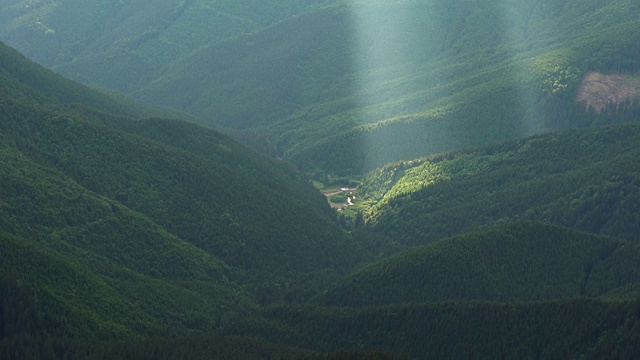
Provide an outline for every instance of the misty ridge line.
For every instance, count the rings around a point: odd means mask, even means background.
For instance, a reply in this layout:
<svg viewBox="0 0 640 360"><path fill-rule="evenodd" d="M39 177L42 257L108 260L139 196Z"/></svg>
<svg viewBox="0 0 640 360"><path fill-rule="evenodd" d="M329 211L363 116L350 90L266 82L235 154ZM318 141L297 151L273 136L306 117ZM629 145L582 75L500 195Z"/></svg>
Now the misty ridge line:
<svg viewBox="0 0 640 360"><path fill-rule="evenodd" d="M346 1L212 2L194 1L149 3L27 3L16 1L0 7L0 37L25 48L27 57L0 43L0 302L0 358L217 358L350 359L578 357L587 358L635 358L639 350L640 169L637 161L640 111L634 83L638 69L638 4L631 1L410 1L398 3ZM37 55L62 65L50 66L89 85L80 85L38 65ZM350 204L335 211L326 200ZM120 89L138 100L96 86Z"/></svg>

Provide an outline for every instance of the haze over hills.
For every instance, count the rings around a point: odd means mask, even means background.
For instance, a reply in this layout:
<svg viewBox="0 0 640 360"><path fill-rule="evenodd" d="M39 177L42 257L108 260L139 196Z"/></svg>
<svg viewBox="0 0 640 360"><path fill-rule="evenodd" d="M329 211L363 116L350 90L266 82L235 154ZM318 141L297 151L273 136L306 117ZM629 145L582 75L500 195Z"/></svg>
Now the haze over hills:
<svg viewBox="0 0 640 360"><path fill-rule="evenodd" d="M573 107L582 78L590 71L632 73L638 70L638 3L628 0L582 2L499 0L477 2L432 0L395 2L331 1L287 1L269 5L264 2L164 2L109 7L95 0L86 5L68 3L64 6L29 6L19 1L0 10L8 20L0 35L20 50L71 77L87 83L118 89L150 102L170 106L200 118L202 124L223 128L248 144L271 155L291 160L301 169L315 174L360 174L393 161L506 140L573 125L579 106ZM54 43L53 37L59 40L57 47L43 46L42 42ZM81 17L72 14L95 8Z"/></svg>
<svg viewBox="0 0 640 360"><path fill-rule="evenodd" d="M128 92L137 89L157 77L157 72L165 65L204 46L218 43L237 35L254 32L313 6L316 1L309 0L268 3L261 1L220 1L212 2L196 0L183 1L165 0L142 2L115 3L107 1L18 1L3 2L0 11L1 32L3 41L19 49L26 55L44 65L83 82Z"/></svg>
<svg viewBox="0 0 640 360"><path fill-rule="evenodd" d="M539 358L632 359L640 357L640 249L639 105L632 74L637 70L638 3L623 1L486 1L372 1L198 2L143 4L15 2L0 6L1 23L31 46L42 40L32 32L43 24L58 33L48 21L63 18L81 30L83 42L62 46L59 53L78 57L66 64L99 76L142 98L191 113L193 117L66 80L0 43L0 358L74 359L103 358L359 359L430 358ZM340 187L342 181L358 183L356 204L337 214L309 181L309 176ZM599 91L591 108L575 103L583 75L600 70L598 86L610 86L605 93L626 94L610 102ZM223 134L194 123L213 124L281 160L270 159ZM197 15L216 15L207 36L197 32ZM116 62L111 72L100 65L126 55L132 61ZM154 28L143 37L126 32L147 25ZM185 39L192 32L196 42L175 44L167 39ZM135 67L162 53L156 65ZM173 14L170 22L155 22L168 13ZM336 180L335 175L360 175Z"/></svg>

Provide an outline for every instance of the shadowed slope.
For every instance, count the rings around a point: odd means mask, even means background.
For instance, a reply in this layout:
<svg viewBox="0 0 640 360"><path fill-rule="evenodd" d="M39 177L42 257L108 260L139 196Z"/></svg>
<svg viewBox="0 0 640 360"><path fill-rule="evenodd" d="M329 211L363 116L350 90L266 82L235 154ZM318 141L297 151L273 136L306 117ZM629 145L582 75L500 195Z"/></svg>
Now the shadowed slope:
<svg viewBox="0 0 640 360"><path fill-rule="evenodd" d="M637 245L609 238L600 237L540 223L516 223L479 230L412 249L382 261L373 264L347 277L318 299L323 303L342 306L363 306L431 302L453 300L529 301L553 300L583 296L595 297L604 296L622 287L640 289L640 249Z"/></svg>

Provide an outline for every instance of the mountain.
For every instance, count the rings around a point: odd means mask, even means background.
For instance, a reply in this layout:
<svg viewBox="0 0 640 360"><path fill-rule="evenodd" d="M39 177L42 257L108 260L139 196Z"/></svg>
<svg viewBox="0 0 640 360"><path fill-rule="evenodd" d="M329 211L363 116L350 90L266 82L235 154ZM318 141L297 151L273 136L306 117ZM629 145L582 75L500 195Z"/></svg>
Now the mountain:
<svg viewBox="0 0 640 360"><path fill-rule="evenodd" d="M638 292L639 244L584 233L557 226L534 222L516 222L485 228L411 249L392 257L371 264L343 278L307 305L270 306L263 309L263 320L248 319L230 327L232 333L245 334L247 328L253 336L323 352L356 347L362 349L382 349L411 358L541 358L632 359L640 354L638 343Z"/></svg>
<svg viewBox="0 0 640 360"><path fill-rule="evenodd" d="M370 173L364 180L358 192L361 199L369 205L363 209L367 226L375 232L385 234L404 246L422 244L491 224L516 220L539 220L565 226L596 234L613 236L630 241L638 241L640 219L636 217L640 203L638 188L638 143L640 135L640 125L635 123L589 129L578 129L546 134L472 150L450 152L416 160L395 163Z"/></svg>
<svg viewBox="0 0 640 360"><path fill-rule="evenodd" d="M638 3L628 0L584 2L551 0L532 1L496 0L479 2L430 0L394 2L332 1L288 1L275 4L221 1L211 5L199 1L109 5L101 2L27 5L20 2L4 6L3 38L34 58L82 82L119 89L147 101L176 108L199 118L203 124L224 128L240 140L271 155L291 160L300 168L321 178L323 174L358 175L393 161L512 139L559 128L591 124L585 104L576 104L579 87L591 72L630 76L638 70Z"/></svg>
<svg viewBox="0 0 640 360"><path fill-rule="evenodd" d="M451 238L416 247L384 260L372 264L344 278L319 298L322 303L341 306L360 306L470 300L481 300L511 302L553 300L585 296L595 298L613 294L617 297L623 296L623 289L630 290L631 295L640 288L639 277L640 249L637 244L614 239L596 236L542 223L510 223L477 230Z"/></svg>
<svg viewBox="0 0 640 360"><path fill-rule="evenodd" d="M129 117L135 119L145 118L151 116L168 116L181 119L194 120L187 115L179 112L156 106L152 106L143 102L134 100L121 94L98 89L90 88L72 81L58 74L52 72L35 63L5 44L0 43L0 76L4 84L0 89L4 102L14 102L27 101L34 105L39 104L43 107L49 106L64 107L64 111L71 112L80 112L86 116L90 113L102 113L106 112L112 115Z"/></svg>
<svg viewBox="0 0 640 360"><path fill-rule="evenodd" d="M639 358L640 310L638 275L638 153L637 50L637 4L625 0L585 2L490 0L481 2L457 1L350 1L257 3L252 1L128 4L35 2L0 5L1 23L20 33L26 24L47 25L47 36L63 32L47 22L63 17L81 41L59 49L76 60L57 63L55 69L77 65L131 93L166 107L157 107L68 80L0 45L0 358L151 358L311 359L372 358ZM348 212L336 213L307 178L336 182L336 173L359 185ZM213 29L209 38L197 31L197 14L215 14L229 32ZM269 158L199 123L224 125L224 131L280 159ZM187 40L181 28L197 36L197 44L170 44L168 32ZM152 25L157 27L139 38L128 31ZM23 36L24 46L39 42L39 36ZM153 64L144 62L158 54L167 55ZM156 25L169 12L174 20Z"/></svg>
<svg viewBox="0 0 640 360"><path fill-rule="evenodd" d="M212 2L197 0L180 1L172 0L159 0L141 3L115 3L104 1L32 1L12 0L0 4L0 32L2 40L38 62L82 82L127 92L136 89L154 79L163 66L206 45L214 44L239 35L253 32L315 6L316 0L269 2L251 0L239 2L227 0Z"/></svg>
<svg viewBox="0 0 640 360"><path fill-rule="evenodd" d="M0 164L0 231L3 253L0 272L32 293L36 308L50 335L87 338L120 338L124 336L183 334L215 330L240 313L253 313L257 301L269 302L281 298L291 284L305 283L320 276L331 278L364 260L364 255L335 223L333 215L324 197L289 165L266 158L216 132L181 121L155 119L135 120L122 117L118 103L113 103L114 110L94 108L94 103L111 104L103 94L67 81L41 67L35 74L25 70L25 78L38 78L36 85L15 76L11 69L29 69L37 66L3 46L2 92L13 96L0 99ZM52 94L73 93L78 89L84 90L66 104ZM41 92L40 83L50 85Z"/></svg>

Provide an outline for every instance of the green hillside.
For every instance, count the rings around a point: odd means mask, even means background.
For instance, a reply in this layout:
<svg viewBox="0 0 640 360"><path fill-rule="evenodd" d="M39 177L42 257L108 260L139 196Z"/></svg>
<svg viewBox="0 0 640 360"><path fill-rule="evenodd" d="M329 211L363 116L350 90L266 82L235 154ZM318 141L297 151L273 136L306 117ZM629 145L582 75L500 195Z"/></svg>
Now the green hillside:
<svg viewBox="0 0 640 360"><path fill-rule="evenodd" d="M319 300L326 304L348 306L362 306L449 301L453 300L528 301L552 300L583 296L592 297L605 296L614 292L620 297L620 288L640 290L640 248L635 244L609 238L599 237L541 223L514 223L479 230L415 248L368 266L338 282L329 292L322 295Z"/></svg>
<svg viewBox="0 0 640 360"><path fill-rule="evenodd" d="M239 138L266 152L289 159L306 171L321 171L334 174L358 174L394 161L515 138L582 122L581 106L574 104L581 79L588 71L629 73L637 71L638 5L628 0L589 2L542 1L536 2L494 0L481 2L412 1L397 3L347 2L343 5L304 14L251 34L206 48L166 67L160 77L134 94L151 102L162 102L205 119L210 124L240 131Z"/></svg>
<svg viewBox="0 0 640 360"><path fill-rule="evenodd" d="M10 1L0 5L0 35L25 47L29 56L88 84L117 88L162 108L74 82L40 66L0 42L0 359L174 359L178 358L277 359L539 358L630 359L640 358L640 130L638 32L640 5L632 1L487 0L333 1L158 1L147 3ZM337 212L308 178L326 183L358 185L347 211ZM576 100L583 77L592 70L615 76L591 86L602 106L597 108ZM232 136L268 154L261 155ZM225 135L201 124L220 127Z"/></svg>
<svg viewBox="0 0 640 360"><path fill-rule="evenodd" d="M640 202L638 182L638 143L640 139L640 124L635 123L587 130L572 130L538 136L468 151L451 152L417 160L391 164L367 175L358 191L361 199L369 199L369 206L364 212L368 227L375 232L386 234L402 245L423 244L489 224L520 219L545 221L596 234L613 236L631 241L638 241L640 219L636 218Z"/></svg>
<svg viewBox="0 0 640 360"><path fill-rule="evenodd" d="M113 5L94 0L89 2L10 2L0 8L0 37L33 59L85 83L121 90L138 98L189 113L207 125L222 128L256 149L293 162L301 169L320 179L326 174L357 175L398 160L496 142L565 127L590 125L594 120L575 99L581 80L589 71L630 75L639 70L637 45L640 40L639 5L633 1L489 0L480 2L428 0L395 2L375 1L286 1L273 4L257 1L161 1ZM607 123L626 117L622 114L607 114Z"/></svg>
<svg viewBox="0 0 640 360"><path fill-rule="evenodd" d="M325 351L337 349L386 349L396 354L405 354L412 359L434 358L459 359L511 359L534 358L546 359L565 358L608 359L635 359L640 353L638 334L640 327L638 320L638 302L614 302L584 299L562 301L521 303L453 302L358 308L302 306L269 308L264 311L278 329L289 328L288 337L271 329L265 331L254 325L254 332L266 336L276 334L287 343L303 343L305 347Z"/></svg>
<svg viewBox="0 0 640 360"><path fill-rule="evenodd" d="M25 101L32 105L42 108L50 107L63 108L65 112L80 114L85 117L98 118L107 114L139 119L151 116L164 116L188 120L193 119L187 115L174 110L150 105L110 91L91 88L74 82L35 63L5 44L0 42L0 77L2 84L0 91L4 101L8 103Z"/></svg>
<svg viewBox="0 0 640 360"><path fill-rule="evenodd" d="M148 2L115 3L101 0L83 1L33 1L13 0L0 3L0 39L40 63L78 81L128 92L139 88L155 78L165 65L204 46L214 44L245 33L252 33L315 5L316 1L310 0L281 1L277 3L267 3L263 1L245 1L159 0Z"/></svg>
<svg viewBox="0 0 640 360"><path fill-rule="evenodd" d="M0 270L11 274L47 303L38 303L38 311L62 323L61 336L80 328L71 319L88 322L87 335L100 337L129 335L178 334L215 330L236 315L254 312L254 301L270 302L281 298L289 289L322 276L331 278L365 259L363 253L333 222L334 215L323 196L289 166L258 154L213 131L174 120L129 120L93 107L91 102L69 106L17 77L3 65L2 93L16 95L0 99L0 185L0 229L3 249ZM56 94L71 91L55 74L39 69L40 82L57 86ZM33 64L7 50L13 56L2 60L22 69ZM109 100L85 88L85 97L109 104ZM46 308L51 300L53 316Z"/></svg>

